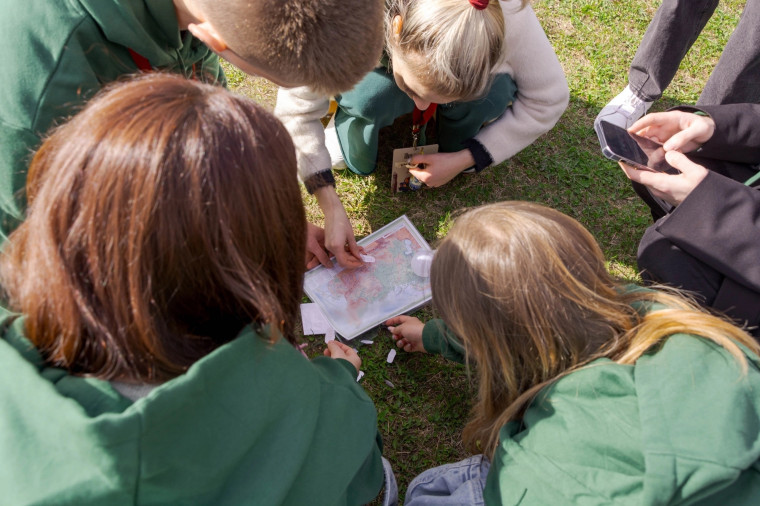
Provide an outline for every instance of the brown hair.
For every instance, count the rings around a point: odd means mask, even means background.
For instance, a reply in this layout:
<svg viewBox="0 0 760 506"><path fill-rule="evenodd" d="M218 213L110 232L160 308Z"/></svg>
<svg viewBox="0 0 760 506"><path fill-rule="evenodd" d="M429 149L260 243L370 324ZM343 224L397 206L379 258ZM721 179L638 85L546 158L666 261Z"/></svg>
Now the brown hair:
<svg viewBox="0 0 760 506"><path fill-rule="evenodd" d="M431 272L433 301L445 321L462 340L468 357L476 363L479 380L478 398L462 438L471 450L493 453L498 442L499 431L508 421L518 418L539 391L562 376L600 357L606 357L619 363L632 364L645 352L668 336L677 333L696 334L727 348L746 372L746 358L736 343L740 343L758 354L760 347L749 335L725 321L705 313L676 292L623 289L607 272L602 252L589 232L575 220L550 208L526 202L501 202L472 210L459 218L437 251Z"/></svg>
<svg viewBox="0 0 760 506"><path fill-rule="evenodd" d="M329 94L348 90L379 62L383 41L383 0L259 0L252 2L248 0L195 0L200 9L231 49L248 62L261 66L290 82L298 82Z"/></svg>
<svg viewBox="0 0 760 506"><path fill-rule="evenodd" d="M500 3L496 0L490 1L485 9L478 10L466 0L388 0L385 21L385 41L387 50L391 58L400 57L430 90L447 97L455 97L461 101L473 100L488 92L493 78L492 71L503 61L505 28L504 16ZM393 19L399 15L403 21L398 36L394 34ZM518 7L523 8L529 0L523 0Z"/></svg>
<svg viewBox="0 0 760 506"><path fill-rule="evenodd" d="M282 124L257 105L224 89L168 75L153 74L111 87L92 100L82 112L53 132L36 153L30 168L27 189L30 203L27 220L12 234L4 251L0 273L12 307L26 315L28 336L49 363L77 374L91 374L104 379L129 378L145 381L161 381L180 374L201 357L234 338L247 323L271 324L273 339L280 333L293 340L292 327L300 303L305 251L305 216L297 180L294 146Z"/></svg>

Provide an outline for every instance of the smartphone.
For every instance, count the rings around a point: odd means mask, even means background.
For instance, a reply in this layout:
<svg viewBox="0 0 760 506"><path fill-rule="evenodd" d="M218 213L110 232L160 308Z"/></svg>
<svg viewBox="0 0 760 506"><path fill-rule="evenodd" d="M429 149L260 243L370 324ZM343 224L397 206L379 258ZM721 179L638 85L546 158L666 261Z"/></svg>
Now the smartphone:
<svg viewBox="0 0 760 506"><path fill-rule="evenodd" d="M665 151L662 145L652 140L629 132L623 128L608 122L601 122L601 136L602 152L604 156L612 160L621 161L638 169L660 172L666 172L676 174L680 172L668 164L665 159Z"/></svg>

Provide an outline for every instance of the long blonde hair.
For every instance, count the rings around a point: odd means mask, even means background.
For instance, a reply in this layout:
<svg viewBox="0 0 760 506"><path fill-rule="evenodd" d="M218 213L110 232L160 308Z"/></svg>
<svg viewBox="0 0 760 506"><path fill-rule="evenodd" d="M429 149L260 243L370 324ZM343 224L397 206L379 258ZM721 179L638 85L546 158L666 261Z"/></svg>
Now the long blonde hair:
<svg viewBox="0 0 760 506"><path fill-rule="evenodd" d="M509 421L520 418L525 408L542 388L566 374L600 357L606 357L622 364L632 364L644 353L668 336L677 333L695 334L721 345L736 358L744 373L747 367L745 356L736 343L740 343L758 354L760 347L750 336L727 322L706 313L675 291L625 290L608 274L602 252L591 234L575 220L553 209L527 202L501 202L477 208L460 217L438 249L431 273L433 301L444 320L463 341L467 358L477 364L479 395L462 438L469 449L493 454L501 427Z"/></svg>
<svg viewBox="0 0 760 506"><path fill-rule="evenodd" d="M487 92L492 82L492 71L502 61L505 29L503 13L498 1L491 0L485 10L477 10L466 0L388 0L386 8L386 49L392 61L394 55L400 55L409 64L409 68L433 91L443 96L456 97L462 101L478 98ZM394 34L393 21L396 16L400 16L403 22L399 35ZM416 56L410 60L409 54Z"/></svg>

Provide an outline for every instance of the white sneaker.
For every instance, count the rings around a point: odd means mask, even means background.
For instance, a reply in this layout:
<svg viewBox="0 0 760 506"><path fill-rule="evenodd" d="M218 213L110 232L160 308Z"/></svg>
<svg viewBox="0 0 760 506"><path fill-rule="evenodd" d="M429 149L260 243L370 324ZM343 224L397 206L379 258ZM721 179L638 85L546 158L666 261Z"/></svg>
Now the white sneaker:
<svg viewBox="0 0 760 506"><path fill-rule="evenodd" d="M653 102L647 102L636 96L630 88L630 86L626 86L624 90L609 102L600 112L597 116L594 122L594 128L599 136L600 124L602 121L611 123L626 129L645 114L651 106Z"/></svg>
<svg viewBox="0 0 760 506"><path fill-rule="evenodd" d="M336 170L343 170L348 168L344 160L334 123L334 114L325 128L325 144L330 154L332 168Z"/></svg>

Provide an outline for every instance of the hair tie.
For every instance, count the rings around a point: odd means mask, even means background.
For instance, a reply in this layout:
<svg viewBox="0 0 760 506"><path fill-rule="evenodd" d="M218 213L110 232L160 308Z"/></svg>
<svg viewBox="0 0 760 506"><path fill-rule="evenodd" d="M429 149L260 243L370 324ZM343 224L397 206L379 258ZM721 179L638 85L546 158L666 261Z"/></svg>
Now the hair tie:
<svg viewBox="0 0 760 506"><path fill-rule="evenodd" d="M478 10L483 10L487 8L489 3L489 0L469 0L469 1L474 8Z"/></svg>

